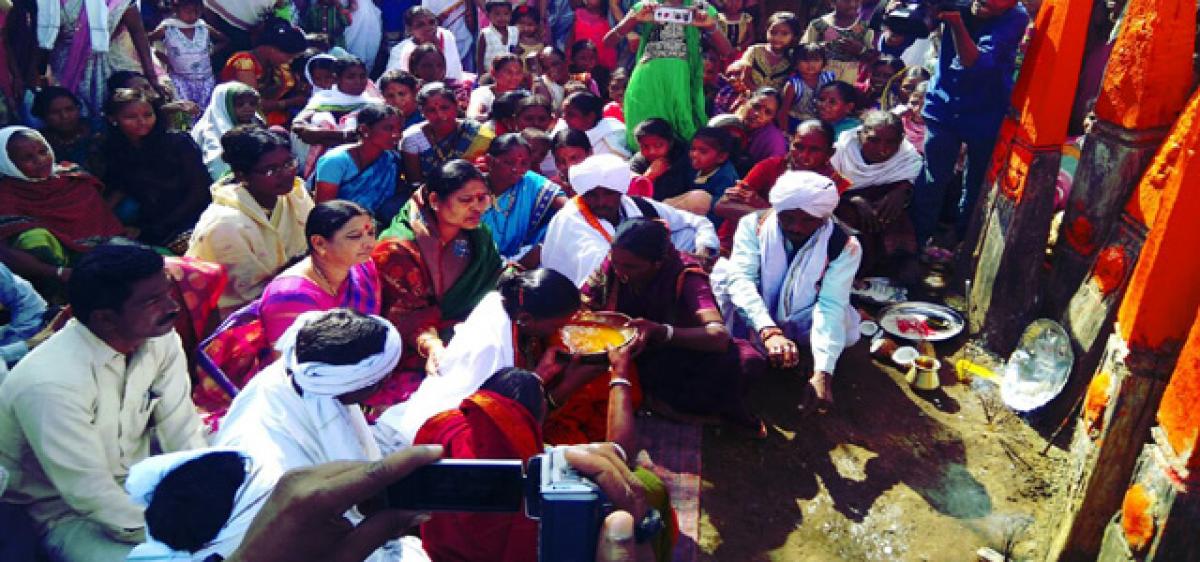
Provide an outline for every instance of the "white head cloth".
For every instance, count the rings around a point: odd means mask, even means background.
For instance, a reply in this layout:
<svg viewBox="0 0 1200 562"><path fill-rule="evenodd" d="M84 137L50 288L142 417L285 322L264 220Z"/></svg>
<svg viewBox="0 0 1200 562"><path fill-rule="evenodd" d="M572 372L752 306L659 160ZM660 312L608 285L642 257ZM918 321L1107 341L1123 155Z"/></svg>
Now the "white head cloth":
<svg viewBox="0 0 1200 562"><path fill-rule="evenodd" d="M629 165L625 160L614 154L600 154L591 156L568 170L568 174L571 186L579 196L598 187L605 188L626 195L633 178Z"/></svg>
<svg viewBox="0 0 1200 562"><path fill-rule="evenodd" d="M320 91L327 89L316 85L311 74L313 62L320 60L328 60L336 62L338 58L329 54L324 53L313 56L309 59L305 65L304 71L304 75L308 82L313 88L313 92Z"/></svg>
<svg viewBox="0 0 1200 562"><path fill-rule="evenodd" d="M320 433L318 437L330 460L374 460L382 456L358 405L346 405L338 400L337 396L370 387L388 377L400 360L402 346L399 334L395 327L384 318L372 315L372 319L387 327L387 336L383 350L352 365L333 365L317 362L299 362L296 357L296 343L298 334L308 323L329 313L329 311L309 311L298 316L277 342L276 348L281 354L281 360L295 383L303 392L303 402Z"/></svg>
<svg viewBox="0 0 1200 562"><path fill-rule="evenodd" d="M924 159L914 146L901 134L900 144L895 154L886 161L872 164L866 162L862 155L862 145L859 136L862 126L842 133L835 145L835 151L829 162L835 170L851 183L851 189L882 185L905 181L914 182L922 169Z"/></svg>
<svg viewBox="0 0 1200 562"><path fill-rule="evenodd" d="M187 560L202 561L216 554L227 558L240 543L254 517L262 507L273 488L274 480L258 478L261 468L248 453L237 448L223 447L213 447L152 456L132 466L124 487L133 502L144 507L149 505L158 486L165 477L181 465L211 453L236 452L248 461L245 479L235 494L233 508L230 517L214 539L193 553L175 550L159 541L147 531L147 542L137 546L129 557L129 561L156 560Z"/></svg>
<svg viewBox="0 0 1200 562"><path fill-rule="evenodd" d="M825 176L809 171L788 171L779 177L770 192L769 201L772 208L777 212L792 210L801 210L808 214L818 218L827 219L831 217L838 203L839 195L834 182Z"/></svg>
<svg viewBox="0 0 1200 562"><path fill-rule="evenodd" d="M53 161L55 157L53 150L42 134L36 130L25 126L10 126L0 129L0 176L11 177L27 181L39 181L28 178L23 172L21 172L13 162L9 154L8 144L13 135L17 133L24 133L33 137L41 141L50 152Z"/></svg>

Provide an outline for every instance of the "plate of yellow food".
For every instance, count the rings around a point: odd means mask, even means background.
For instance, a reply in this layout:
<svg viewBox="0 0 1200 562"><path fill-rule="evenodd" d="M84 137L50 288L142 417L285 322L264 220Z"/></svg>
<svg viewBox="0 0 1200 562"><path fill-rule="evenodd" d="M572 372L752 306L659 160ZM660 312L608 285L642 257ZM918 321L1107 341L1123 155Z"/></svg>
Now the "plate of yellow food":
<svg viewBox="0 0 1200 562"><path fill-rule="evenodd" d="M606 359L608 349L626 345L636 337L638 331L629 325L631 318L621 313L604 311L598 312L585 311L579 313L561 329L560 334L564 344L571 354L580 356L585 359Z"/></svg>

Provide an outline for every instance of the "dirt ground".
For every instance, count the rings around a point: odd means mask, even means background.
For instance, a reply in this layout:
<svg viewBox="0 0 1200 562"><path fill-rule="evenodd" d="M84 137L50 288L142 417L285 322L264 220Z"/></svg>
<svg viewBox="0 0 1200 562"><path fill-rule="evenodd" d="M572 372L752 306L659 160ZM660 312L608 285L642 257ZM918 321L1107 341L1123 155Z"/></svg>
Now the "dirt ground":
<svg viewBox="0 0 1200 562"><path fill-rule="evenodd" d="M772 430L768 440L756 442L712 426L704 433L701 538L701 560L736 561L970 561L981 546L1012 552L1015 560L1041 559L1055 525L1061 493L1056 475L1065 466L1068 435L1061 435L1045 457L1040 454L1046 442L1042 434L975 387L957 382L947 356L961 349L941 349L943 390L918 394L909 388L900 372L874 362L862 342L844 354L834 383L835 409L824 417L803 417L796 408L805 382L796 376L775 373L755 386L751 401ZM1058 420L1042 421L1051 432Z"/></svg>

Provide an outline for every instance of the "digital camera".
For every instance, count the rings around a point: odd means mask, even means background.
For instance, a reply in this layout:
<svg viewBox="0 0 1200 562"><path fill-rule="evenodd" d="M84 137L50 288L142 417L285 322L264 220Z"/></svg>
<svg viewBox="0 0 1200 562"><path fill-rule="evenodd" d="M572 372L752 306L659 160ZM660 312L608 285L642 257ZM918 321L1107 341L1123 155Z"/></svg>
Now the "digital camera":
<svg viewBox="0 0 1200 562"><path fill-rule="evenodd" d="M934 1L906 3L886 13L884 17L884 25L896 33L913 38L923 38L928 37L930 30L928 22L936 17L938 13L946 11L957 11L965 14L969 13L973 0L934 0Z"/></svg>
<svg viewBox="0 0 1200 562"><path fill-rule="evenodd" d="M526 516L539 521L539 560L546 562L590 562L594 560L600 526L611 507L597 485L580 475L567 464L564 447L551 447L544 453L530 458L525 472L519 460L472 460L446 459L422 467L387 488L385 501L388 507L415 511L454 512L520 512L523 501Z"/></svg>

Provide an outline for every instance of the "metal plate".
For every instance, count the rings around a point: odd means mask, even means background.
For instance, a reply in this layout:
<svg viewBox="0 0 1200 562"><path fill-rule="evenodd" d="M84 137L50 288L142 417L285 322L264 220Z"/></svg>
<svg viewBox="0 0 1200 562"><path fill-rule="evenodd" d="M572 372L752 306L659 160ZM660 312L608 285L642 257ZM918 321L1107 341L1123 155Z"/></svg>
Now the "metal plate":
<svg viewBox="0 0 1200 562"><path fill-rule="evenodd" d="M961 333L965 324L963 317L951 308L938 304L916 301L895 304L883 310L878 322L882 329L894 336L910 340L943 341L954 337ZM932 319L936 323L944 326L931 326L927 323Z"/></svg>

